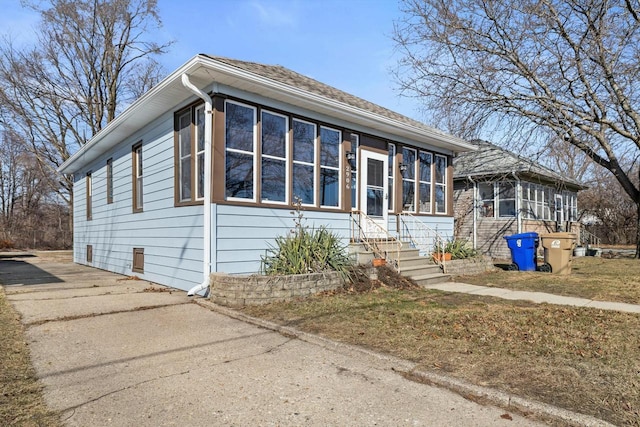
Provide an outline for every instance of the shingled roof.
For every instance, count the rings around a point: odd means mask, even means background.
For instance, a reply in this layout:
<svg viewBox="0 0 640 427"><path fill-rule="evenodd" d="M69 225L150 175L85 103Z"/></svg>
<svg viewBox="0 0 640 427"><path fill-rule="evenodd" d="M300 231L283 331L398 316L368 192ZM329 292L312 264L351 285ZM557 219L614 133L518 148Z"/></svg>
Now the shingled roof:
<svg viewBox="0 0 640 427"><path fill-rule="evenodd" d="M477 146L478 151L463 153L454 159L454 179L465 179L470 176L474 178L487 177L494 177L514 173L520 177L535 178L540 181L545 181L564 184L581 189L587 188L577 181L563 175L530 159L525 158L486 141L476 140L470 142Z"/></svg>
<svg viewBox="0 0 640 427"><path fill-rule="evenodd" d="M301 89L311 93L332 99L342 103L386 117L407 124L430 131L436 131L444 135L445 133L398 113L323 83L279 65L268 65L260 63L244 61L218 56L203 55L215 60L281 83Z"/></svg>

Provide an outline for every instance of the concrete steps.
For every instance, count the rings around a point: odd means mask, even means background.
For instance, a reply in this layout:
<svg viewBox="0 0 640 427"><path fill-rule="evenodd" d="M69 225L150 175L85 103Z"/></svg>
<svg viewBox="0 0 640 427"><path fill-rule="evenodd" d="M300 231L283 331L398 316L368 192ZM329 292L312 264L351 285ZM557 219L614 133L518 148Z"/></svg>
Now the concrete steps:
<svg viewBox="0 0 640 427"><path fill-rule="evenodd" d="M415 281L419 286L427 286L447 282L451 276L442 272L439 265L435 264L429 257L419 256L419 250L411 247L408 242L404 242L402 247L399 252L395 242L378 241L377 245L381 250L386 252L388 260L393 261L398 260L397 264L399 273ZM354 243L350 245L351 254L355 256L358 263L369 263L374 257L372 253L366 250L363 244Z"/></svg>

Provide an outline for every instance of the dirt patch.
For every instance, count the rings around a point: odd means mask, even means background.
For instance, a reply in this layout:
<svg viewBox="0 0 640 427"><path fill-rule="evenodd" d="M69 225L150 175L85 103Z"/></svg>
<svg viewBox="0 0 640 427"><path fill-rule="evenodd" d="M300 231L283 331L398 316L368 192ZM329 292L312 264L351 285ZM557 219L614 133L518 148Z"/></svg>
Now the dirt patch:
<svg viewBox="0 0 640 427"><path fill-rule="evenodd" d="M419 287L416 282L411 279L398 274L395 270L387 266L376 267L376 271L377 279L371 279L369 273L369 268L362 266L355 266L350 272L351 281L345 284L343 290L333 291L324 294L330 295L342 292L351 293L366 293L384 287L396 289L418 289Z"/></svg>
<svg viewBox="0 0 640 427"><path fill-rule="evenodd" d="M30 360L29 350L24 336L24 332L18 315L6 299L4 291L0 288L0 425L41 426L61 426L59 415L47 409L43 399L42 386L38 381Z"/></svg>

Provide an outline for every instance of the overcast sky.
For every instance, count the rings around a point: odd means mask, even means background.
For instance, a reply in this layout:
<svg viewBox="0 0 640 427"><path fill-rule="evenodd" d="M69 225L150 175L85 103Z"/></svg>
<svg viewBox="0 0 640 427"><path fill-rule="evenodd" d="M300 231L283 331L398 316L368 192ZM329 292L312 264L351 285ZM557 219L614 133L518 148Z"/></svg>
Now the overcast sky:
<svg viewBox="0 0 640 427"><path fill-rule="evenodd" d="M398 96L390 71L398 61L391 38L394 20L400 17L398 0L158 0L163 27L157 35L158 41L175 40L169 53L160 58L168 74L199 52L268 64L278 64L418 120L422 119L416 101ZM28 42L32 40L38 16L20 7L20 0L0 0L2 11L0 15L0 32L22 42Z"/></svg>

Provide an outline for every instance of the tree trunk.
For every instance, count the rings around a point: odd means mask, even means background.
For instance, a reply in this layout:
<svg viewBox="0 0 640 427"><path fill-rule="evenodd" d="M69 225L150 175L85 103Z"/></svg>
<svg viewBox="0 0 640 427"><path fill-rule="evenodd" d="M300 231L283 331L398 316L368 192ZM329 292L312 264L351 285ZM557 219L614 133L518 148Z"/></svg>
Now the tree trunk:
<svg viewBox="0 0 640 427"><path fill-rule="evenodd" d="M640 259L640 200L636 200L637 206L636 230L636 248L635 257L636 259Z"/></svg>

